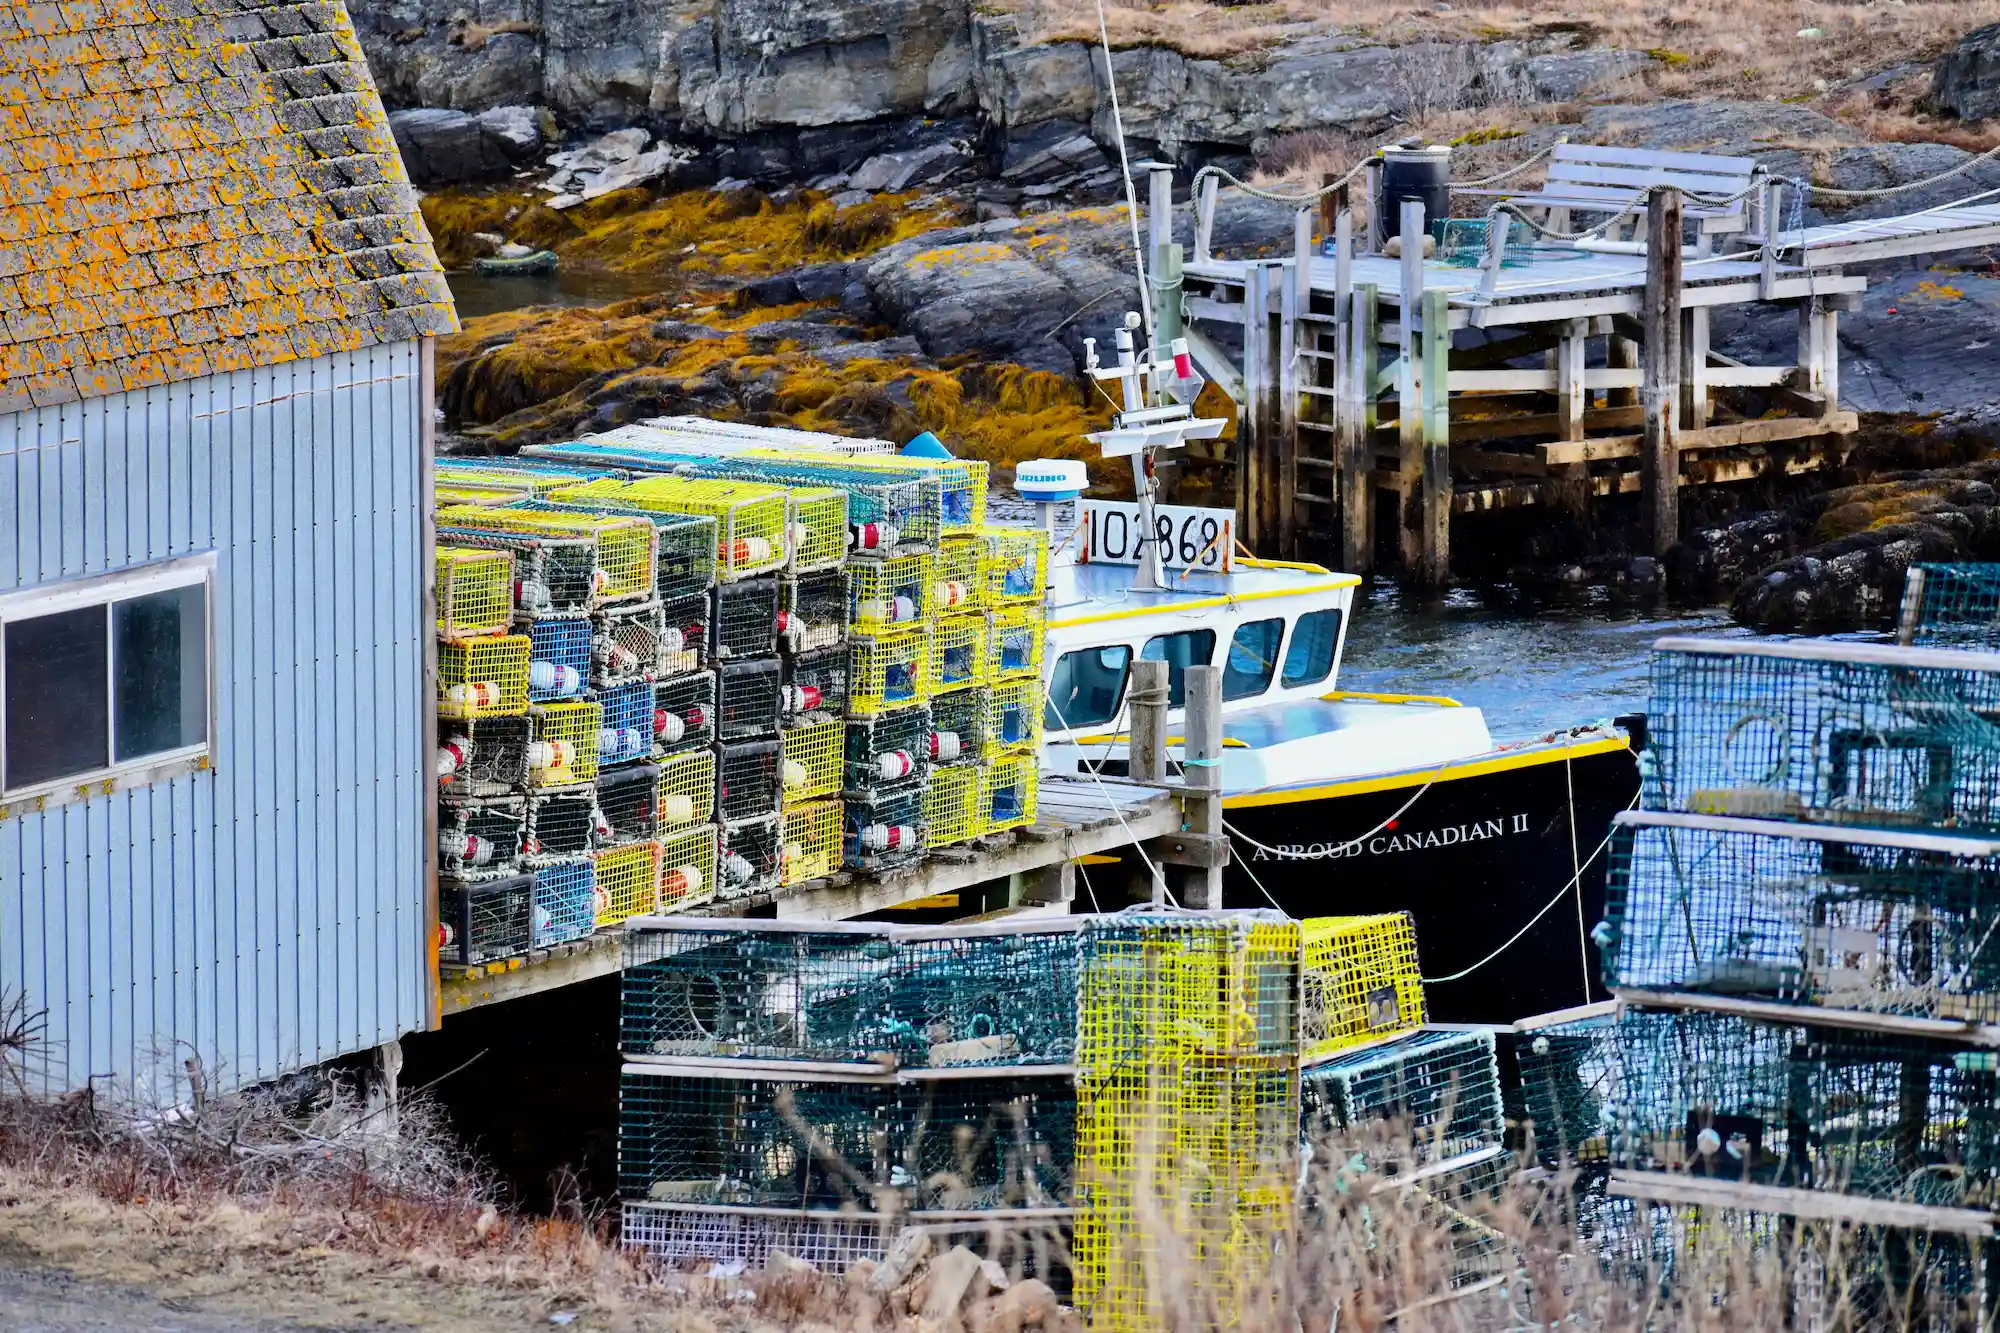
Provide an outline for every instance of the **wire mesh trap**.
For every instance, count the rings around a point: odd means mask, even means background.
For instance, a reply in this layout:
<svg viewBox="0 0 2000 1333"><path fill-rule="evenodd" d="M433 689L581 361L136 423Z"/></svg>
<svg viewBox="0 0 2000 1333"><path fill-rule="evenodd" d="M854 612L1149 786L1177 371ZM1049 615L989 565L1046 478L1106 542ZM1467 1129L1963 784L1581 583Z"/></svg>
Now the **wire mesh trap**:
<svg viewBox="0 0 2000 1333"><path fill-rule="evenodd" d="M529 493L525 487L458 486L439 484L433 487L433 501L437 506L470 507L503 506L515 503L527 497Z"/></svg>
<svg viewBox="0 0 2000 1333"><path fill-rule="evenodd" d="M437 634L440 639L454 640L502 633L509 627L513 611L513 561L511 551L442 546L436 547Z"/></svg>
<svg viewBox="0 0 2000 1333"><path fill-rule="evenodd" d="M715 897L718 885L718 835L715 826L703 824L667 832L661 840L659 889L660 910L670 912L685 910L706 903Z"/></svg>
<svg viewBox="0 0 2000 1333"><path fill-rule="evenodd" d="M783 843L780 878L782 886L794 886L829 876L840 867L842 858L843 806L837 798L789 805L783 813Z"/></svg>
<svg viewBox="0 0 2000 1333"><path fill-rule="evenodd" d="M935 766L974 765L983 760L988 737L987 727L991 708L990 691L984 688L974 688L937 696L931 703L932 761Z"/></svg>
<svg viewBox="0 0 2000 1333"><path fill-rule="evenodd" d="M1425 1006L1412 917L1407 913L1364 916L1310 918L1302 921L1301 1040L1305 1058L1316 1059L1397 1032L1423 1026Z"/></svg>
<svg viewBox="0 0 2000 1333"><path fill-rule="evenodd" d="M547 533L513 530L487 522L494 509L455 505L438 511L437 539L454 547L502 550L511 554L514 564L513 608L525 615L582 615L596 604L596 542L589 533Z"/></svg>
<svg viewBox="0 0 2000 1333"><path fill-rule="evenodd" d="M1076 925L1061 919L1032 929L1005 932L945 927L904 930L883 925L829 930L775 928L768 923L688 922L634 932L626 942L621 1043L631 1055L669 1055L701 1060L791 1060L871 1065L886 1052L902 1067L960 1068L984 1065L1065 1065L1075 1057L1078 950Z"/></svg>
<svg viewBox="0 0 2000 1333"><path fill-rule="evenodd" d="M711 626L712 602L708 593L661 604L659 618L659 641L654 679L663 679L706 669L713 659Z"/></svg>
<svg viewBox="0 0 2000 1333"><path fill-rule="evenodd" d="M586 855L602 842L609 840L609 826L603 826L597 807L598 791L588 784L562 790L532 794L526 798L526 827L522 857L531 864L574 858Z"/></svg>
<svg viewBox="0 0 2000 1333"><path fill-rule="evenodd" d="M1351 1130L1386 1119L1410 1127L1411 1145L1422 1159L1441 1160L1497 1142L1504 1116L1494 1041L1492 1034L1421 1031L1307 1065L1301 1072L1301 1095L1307 1136L1319 1139L1336 1127Z"/></svg>
<svg viewBox="0 0 2000 1333"><path fill-rule="evenodd" d="M926 781L923 808L928 845L933 849L957 845L971 840L979 834L979 770L975 766L933 767Z"/></svg>
<svg viewBox="0 0 2000 1333"><path fill-rule="evenodd" d="M2000 829L2000 710L2000 670L1979 670L1980 657L1852 644L1780 644L1667 640L1654 655L1649 750L1655 761L1644 788L1647 809L1872 825L1952 825L1962 830Z"/></svg>
<svg viewBox="0 0 2000 1333"><path fill-rule="evenodd" d="M844 724L838 717L828 717L787 727L781 738L781 777L782 801L787 806L820 800L841 793L844 770Z"/></svg>
<svg viewBox="0 0 2000 1333"><path fill-rule="evenodd" d="M596 904L595 925L601 927L617 924L632 916L656 912L659 908L661 848L657 842L647 841L599 851L594 856Z"/></svg>
<svg viewBox="0 0 2000 1333"><path fill-rule="evenodd" d="M687 751L665 758L658 763L658 826L661 833L690 825L707 823L714 817L716 788L716 759L712 750Z"/></svg>
<svg viewBox="0 0 2000 1333"><path fill-rule="evenodd" d="M927 847L923 822L924 779L918 775L893 783L883 783L861 792L849 791L844 798L844 855L847 866L870 872L879 872L919 862Z"/></svg>
<svg viewBox="0 0 2000 1333"><path fill-rule="evenodd" d="M531 645L527 636L509 635L438 644L439 717L456 720L523 713L527 708Z"/></svg>
<svg viewBox="0 0 2000 1333"><path fill-rule="evenodd" d="M981 766L978 802L978 832L982 837L1032 825L1037 816L1039 785L1038 755L1007 755L992 759Z"/></svg>
<svg viewBox="0 0 2000 1333"><path fill-rule="evenodd" d="M940 511L939 538L973 533L984 523L990 465L981 461L965 459L941 459L902 455L872 456L854 461L852 465L885 470L891 474L918 475L934 481L938 488ZM753 451L753 457L763 451Z"/></svg>
<svg viewBox="0 0 2000 1333"><path fill-rule="evenodd" d="M1076 1109L1075 1093L1066 1078L957 1079L926 1083L838 1083L675 1077L627 1069L620 1082L620 1196L632 1201L870 1211L1042 1209L1066 1205L1074 1172Z"/></svg>
<svg viewBox="0 0 2000 1333"><path fill-rule="evenodd" d="M1079 981L1077 1177L1074 1264L1076 1301L1093 1329L1156 1329L1155 1284L1163 1263L1174 1263L1217 1307L1253 1318L1276 1285L1271 1266L1289 1247L1296 1225L1299 1133L1297 991L1300 939L1297 925L1272 912L1213 915L1135 912L1085 920ZM1168 1234L1176 1238L1171 1262L1161 1245Z"/></svg>
<svg viewBox="0 0 2000 1333"><path fill-rule="evenodd" d="M936 691L939 695L976 686L983 682L987 666L986 618L982 613L946 616L935 624L933 640Z"/></svg>
<svg viewBox="0 0 2000 1333"><path fill-rule="evenodd" d="M601 500L578 503L546 500L522 507L555 512L600 514L610 516L642 518L654 525L656 542L654 586L656 597L663 602L704 594L715 584L718 549L715 520L703 515L669 513ZM566 480L564 487L582 484L594 478L582 477Z"/></svg>
<svg viewBox="0 0 2000 1333"><path fill-rule="evenodd" d="M935 548L943 527L943 489L938 477L913 473L880 456L833 459L782 449L752 448L701 467L778 484L836 487L848 496L849 552L860 555Z"/></svg>
<svg viewBox="0 0 2000 1333"><path fill-rule="evenodd" d="M1919 646L1991 651L2000 646L2000 564L1918 564L1909 569L1902 611L1902 638Z"/></svg>
<svg viewBox="0 0 2000 1333"><path fill-rule="evenodd" d="M843 716L847 711L850 662L847 648L843 645L818 652L787 658L784 672L783 701L784 719L787 723L818 715Z"/></svg>
<svg viewBox="0 0 2000 1333"><path fill-rule="evenodd" d="M519 864L526 835L527 819L526 800L519 796L459 797L441 796L438 802L439 872L463 880L487 879L512 874Z"/></svg>
<svg viewBox="0 0 2000 1333"><path fill-rule="evenodd" d="M849 601L848 578L843 568L785 578L781 588L778 645L788 654L796 656L814 654L839 648L845 641Z"/></svg>
<svg viewBox="0 0 2000 1333"><path fill-rule="evenodd" d="M621 1207L620 1242L662 1261L740 1261L752 1269L766 1265L774 1252L810 1262L822 1272L845 1272L862 1259L880 1262L907 1220L893 1215L831 1212L783 1214L626 1201ZM1061 1248L1059 1236L1042 1241L1045 1248Z"/></svg>
<svg viewBox="0 0 2000 1333"><path fill-rule="evenodd" d="M709 747L715 738L717 676L711 671L702 671L657 682L654 686L654 715L652 720L655 753L669 755Z"/></svg>
<svg viewBox="0 0 2000 1333"><path fill-rule="evenodd" d="M1039 608L1043 605L1047 586L1048 538L1042 529L987 526L979 528L974 538L981 547L980 568L986 591L986 605L996 608L1013 604L1024 604Z"/></svg>
<svg viewBox="0 0 2000 1333"><path fill-rule="evenodd" d="M1622 817L1614 834L1604 922L1596 931L1610 985L1763 997L1785 1003L1946 1019L2000 1020L2000 897L1991 890L2000 875L2000 846L1988 840L1909 832L1799 826L1633 813Z"/></svg>
<svg viewBox="0 0 2000 1333"><path fill-rule="evenodd" d="M505 959L525 953L533 946L533 876L515 873L506 877L474 881L441 877L438 882L439 914L438 940L440 961L466 966Z"/></svg>
<svg viewBox="0 0 2000 1333"><path fill-rule="evenodd" d="M660 832L660 769L651 763L639 763L601 771L596 786L595 817L598 847L605 847L654 839Z"/></svg>
<svg viewBox="0 0 2000 1333"><path fill-rule="evenodd" d="M795 574L837 570L846 558L849 532L848 500L846 494L839 489L790 487L790 560L787 568Z"/></svg>
<svg viewBox="0 0 2000 1333"><path fill-rule="evenodd" d="M722 420L690 415L647 418L639 425L649 430L714 438L755 446L777 446L839 456L897 453L896 445L890 440L866 437L853 437L834 433Z"/></svg>
<svg viewBox="0 0 2000 1333"><path fill-rule="evenodd" d="M717 668L717 738L727 743L777 735L780 728L782 701L782 664L780 658L772 657L724 662Z"/></svg>
<svg viewBox="0 0 2000 1333"><path fill-rule="evenodd" d="M585 605L573 609L593 609L627 600L645 600L655 596L655 556L657 541L652 523L644 518L513 506L472 510L448 509L437 515L441 530L462 522L482 532L510 533L543 540L584 540L591 550L590 591ZM525 587L518 598L520 609L530 613L562 609L554 604L555 590L550 588L551 604L546 608L530 600ZM454 534L453 544L462 544Z"/></svg>
<svg viewBox="0 0 2000 1333"><path fill-rule="evenodd" d="M669 640L663 607L655 601L601 611L594 616L591 650L593 688L600 691L633 682L650 680L667 673L669 643L684 642L684 633L676 626L680 638Z"/></svg>
<svg viewBox="0 0 2000 1333"><path fill-rule="evenodd" d="M1946 1208L1991 1208L2000 1156L1999 1053L1920 1038L1766 1023L1721 1014L1627 1010L1618 1028L1625 1089L1615 1108L1612 1165L1641 1170L1669 1170L1758 1184L1871 1197Z"/></svg>
<svg viewBox="0 0 2000 1333"><path fill-rule="evenodd" d="M1039 679L1003 682L992 686L987 692L988 710L985 729L986 753L989 758L1007 755L1031 755L1039 751L1043 737L1045 693Z"/></svg>
<svg viewBox="0 0 2000 1333"><path fill-rule="evenodd" d="M601 714L597 743L600 767L634 762L651 756L654 748L654 693L652 683L646 680L637 681L597 691L596 698Z"/></svg>
<svg viewBox="0 0 2000 1333"><path fill-rule="evenodd" d="M532 704L580 698L591 683L592 669L593 623L581 614L561 617L542 616L530 621L528 635L531 644L527 698Z"/></svg>
<svg viewBox="0 0 2000 1333"><path fill-rule="evenodd" d="M788 560L789 502L786 491L767 485L685 476L650 476L631 481L599 480L555 493L556 500L585 505L600 499L641 509L707 517L715 521L717 546L716 575L721 582L774 571Z"/></svg>
<svg viewBox="0 0 2000 1333"><path fill-rule="evenodd" d="M780 580L772 576L738 580L718 585L712 595L714 604L710 639L713 653L720 660L771 655L778 651L780 616Z"/></svg>
<svg viewBox="0 0 2000 1333"><path fill-rule="evenodd" d="M925 624L932 616L933 562L928 554L907 555L853 560L848 564L849 620L854 627L873 631Z"/></svg>
<svg viewBox="0 0 2000 1333"><path fill-rule="evenodd" d="M1616 1015L1605 1014L1522 1030L1514 1046L1520 1083L1510 1112L1528 1128L1534 1154L1548 1165L1601 1164L1607 1161L1616 1105L1624 1096L1622 1053Z"/></svg>
<svg viewBox="0 0 2000 1333"><path fill-rule="evenodd" d="M783 829L781 817L776 813L760 817L725 823L722 827L718 852L717 898L728 900L768 892L777 886L782 867Z"/></svg>
<svg viewBox="0 0 2000 1333"><path fill-rule="evenodd" d="M537 496L607 474L594 469L528 457L496 455L488 456L463 456L441 455L433 463L440 480L454 484L524 486Z"/></svg>
<svg viewBox="0 0 2000 1333"><path fill-rule="evenodd" d="M855 632L850 637L849 715L856 717L870 717L928 700L933 690L928 626L917 627L876 633Z"/></svg>
<svg viewBox="0 0 2000 1333"><path fill-rule="evenodd" d="M986 547L977 537L960 535L940 542L935 553L933 603L938 614L944 616L983 612L989 607L984 562Z"/></svg>
<svg viewBox="0 0 2000 1333"><path fill-rule="evenodd" d="M863 721L849 721L845 726L843 790L862 798L884 787L921 779L929 768L933 746L933 717L928 707L917 706Z"/></svg>
<svg viewBox="0 0 2000 1333"><path fill-rule="evenodd" d="M1040 679L1046 629L1044 613L1040 607L1017 606L988 613L986 679L994 684L1015 679Z"/></svg>
<svg viewBox="0 0 2000 1333"><path fill-rule="evenodd" d="M434 767L443 790L466 796L507 795L527 785L527 753L532 725L525 715L441 721Z"/></svg>
<svg viewBox="0 0 2000 1333"><path fill-rule="evenodd" d="M527 754L530 787L567 786L594 781L598 770L603 716L601 707L596 702L573 702L538 705L531 715L532 735Z"/></svg>
<svg viewBox="0 0 2000 1333"><path fill-rule="evenodd" d="M597 903L593 862L586 856L536 867L533 876L533 942L535 947L542 948L582 938L591 933L595 926Z"/></svg>
<svg viewBox="0 0 2000 1333"><path fill-rule="evenodd" d="M717 803L721 819L726 823L758 818L778 811L781 805L783 749L778 739L721 744L718 748L717 777Z"/></svg>

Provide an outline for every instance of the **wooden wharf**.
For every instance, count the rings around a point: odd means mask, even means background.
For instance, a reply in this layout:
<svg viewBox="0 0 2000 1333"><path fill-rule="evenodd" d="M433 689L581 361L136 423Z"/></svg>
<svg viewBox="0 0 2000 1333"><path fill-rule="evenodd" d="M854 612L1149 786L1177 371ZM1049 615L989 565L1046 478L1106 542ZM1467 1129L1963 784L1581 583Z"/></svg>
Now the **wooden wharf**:
<svg viewBox="0 0 2000 1333"><path fill-rule="evenodd" d="M1193 255L1172 244L1171 172L1152 163L1152 252L1162 338L1185 336L1198 364L1238 405L1235 480L1240 536L1252 549L1291 558L1334 560L1351 573L1374 572L1380 535L1412 582L1434 586L1449 582L1450 528L1454 517L1528 505L1588 506L1593 497L1637 493L1656 555L1676 541L1679 489L1796 473L1842 462L1859 418L1840 407L1839 316L1855 309L1868 281L1856 265L2000 244L2000 199L1864 221L1784 228L1786 182L1760 176L1739 232L1716 234L1698 221L1690 245L1682 227L1681 163L1733 160L1591 148L1636 164L1620 175L1648 188L1621 198L1644 201L1628 241L1533 246L1525 259L1506 250L1510 227L1498 226L1476 263L1424 258L1422 204L1405 202L1393 229L1400 255L1357 237L1344 190L1297 212L1290 256L1247 259L1218 256L1209 247L1217 181L1210 176L1196 192ZM1782 364L1748 365L1715 351L1709 337L1713 310L1753 304L1795 309L1798 352Z"/></svg>

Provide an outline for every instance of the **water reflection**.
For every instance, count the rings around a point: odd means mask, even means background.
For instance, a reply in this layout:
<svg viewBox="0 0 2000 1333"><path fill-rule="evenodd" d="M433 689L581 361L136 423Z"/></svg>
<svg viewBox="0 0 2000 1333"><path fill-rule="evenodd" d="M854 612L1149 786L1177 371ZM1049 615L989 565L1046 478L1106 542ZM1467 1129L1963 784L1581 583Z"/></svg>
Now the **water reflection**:
<svg viewBox="0 0 2000 1333"><path fill-rule="evenodd" d="M599 306L668 289L669 284L657 275L638 275L564 268L552 274L492 275L468 271L454 271L446 274L461 321L535 305L576 306Z"/></svg>

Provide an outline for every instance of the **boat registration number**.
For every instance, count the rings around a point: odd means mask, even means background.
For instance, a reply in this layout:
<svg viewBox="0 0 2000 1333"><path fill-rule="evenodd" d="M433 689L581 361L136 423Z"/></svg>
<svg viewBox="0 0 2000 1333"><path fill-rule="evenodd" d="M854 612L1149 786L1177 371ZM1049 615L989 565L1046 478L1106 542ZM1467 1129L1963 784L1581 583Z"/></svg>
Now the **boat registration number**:
<svg viewBox="0 0 2000 1333"><path fill-rule="evenodd" d="M1226 574L1231 568L1234 543L1233 510L1176 506L1154 506L1154 529L1164 567ZM1136 503L1092 500L1082 503L1081 563L1138 565L1143 544L1141 510Z"/></svg>

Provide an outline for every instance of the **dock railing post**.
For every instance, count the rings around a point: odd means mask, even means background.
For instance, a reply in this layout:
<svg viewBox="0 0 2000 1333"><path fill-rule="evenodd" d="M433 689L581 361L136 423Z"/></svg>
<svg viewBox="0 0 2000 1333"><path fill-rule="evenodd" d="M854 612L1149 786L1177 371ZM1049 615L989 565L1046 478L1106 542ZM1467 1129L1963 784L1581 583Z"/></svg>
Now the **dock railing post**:
<svg viewBox="0 0 2000 1333"><path fill-rule="evenodd" d="M1421 200L1402 201L1398 237L1400 249L1399 328L1397 519L1404 576L1422 578L1425 562L1422 521L1411 502L1414 494L1422 488L1423 449L1422 372L1420 349L1424 279L1422 245L1425 233L1425 210Z"/></svg>
<svg viewBox="0 0 2000 1333"><path fill-rule="evenodd" d="M1165 732L1169 693L1169 670L1166 661L1142 658L1132 663L1129 693L1130 725L1128 740L1128 772L1135 781L1164 784L1166 778ZM1151 899L1155 907L1165 906L1164 874L1156 861L1152 870Z"/></svg>
<svg viewBox="0 0 2000 1333"><path fill-rule="evenodd" d="M1648 198L1647 273L1643 313L1644 349L1642 403L1644 418L1641 465L1643 519L1653 556L1664 556L1679 538L1679 474L1678 423L1681 373L1682 203L1680 192L1670 187L1656 187Z"/></svg>
<svg viewBox="0 0 2000 1333"><path fill-rule="evenodd" d="M1222 793L1223 730L1222 725L1222 667L1210 665L1189 668L1186 675L1186 712L1184 722L1184 781L1190 790L1182 803L1187 830L1213 852L1202 859L1209 863L1191 870L1184 882L1183 905L1203 910L1223 907L1223 873L1231 852L1223 820Z"/></svg>

